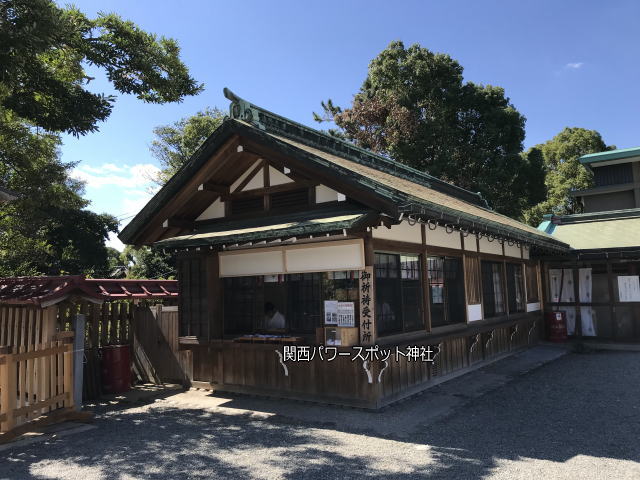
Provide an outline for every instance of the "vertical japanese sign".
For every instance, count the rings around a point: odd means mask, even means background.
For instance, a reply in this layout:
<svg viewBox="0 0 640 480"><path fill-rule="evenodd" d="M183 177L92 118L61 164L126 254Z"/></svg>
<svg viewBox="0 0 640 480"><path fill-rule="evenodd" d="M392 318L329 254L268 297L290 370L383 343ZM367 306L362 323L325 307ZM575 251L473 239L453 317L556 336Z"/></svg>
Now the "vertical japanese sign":
<svg viewBox="0 0 640 480"><path fill-rule="evenodd" d="M375 302L373 282L373 266L366 266L364 270L360 271L359 286L360 320L360 343L363 345L370 345L374 343L376 330L375 325Z"/></svg>

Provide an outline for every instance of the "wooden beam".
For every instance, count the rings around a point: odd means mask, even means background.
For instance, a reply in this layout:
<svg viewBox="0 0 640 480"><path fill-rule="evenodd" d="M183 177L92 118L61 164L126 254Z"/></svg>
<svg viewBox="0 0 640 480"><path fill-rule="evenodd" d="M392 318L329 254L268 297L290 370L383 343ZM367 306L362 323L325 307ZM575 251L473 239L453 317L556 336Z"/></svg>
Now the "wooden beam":
<svg viewBox="0 0 640 480"><path fill-rule="evenodd" d="M167 229L172 228L184 229L193 230L195 227L195 222L191 220L173 217L166 219L163 223L163 228Z"/></svg>
<svg viewBox="0 0 640 480"><path fill-rule="evenodd" d="M266 162L263 160L254 167L251 171L245 178L236 188L233 193L239 192L243 190L254 177L259 173L261 169L265 168Z"/></svg>
<svg viewBox="0 0 640 480"><path fill-rule="evenodd" d="M310 182L297 182L295 183L287 183L279 185L244 191L240 191L236 190L235 192L222 196L222 200L236 199L240 198L255 197L275 193L296 190L306 189L311 187L315 187L318 183Z"/></svg>
<svg viewBox="0 0 640 480"><path fill-rule="evenodd" d="M198 191L204 191L217 193L223 195L229 193L231 187L224 185L216 184L212 182L204 182L198 186Z"/></svg>

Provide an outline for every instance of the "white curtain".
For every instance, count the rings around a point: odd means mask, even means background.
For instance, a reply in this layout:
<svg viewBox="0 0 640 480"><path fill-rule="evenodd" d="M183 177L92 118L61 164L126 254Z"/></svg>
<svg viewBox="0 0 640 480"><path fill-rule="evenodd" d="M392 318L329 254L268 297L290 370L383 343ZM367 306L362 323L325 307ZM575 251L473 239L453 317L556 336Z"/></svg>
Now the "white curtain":
<svg viewBox="0 0 640 480"><path fill-rule="evenodd" d="M571 269L549 269L549 279L551 298L551 303L562 302L575 302L574 295L573 274Z"/></svg>
<svg viewBox="0 0 640 480"><path fill-rule="evenodd" d="M579 271L579 285L580 303L592 303L592 268L581 268ZM595 311L589 306L580 308L581 317L582 333L583 336L596 336L595 321Z"/></svg>

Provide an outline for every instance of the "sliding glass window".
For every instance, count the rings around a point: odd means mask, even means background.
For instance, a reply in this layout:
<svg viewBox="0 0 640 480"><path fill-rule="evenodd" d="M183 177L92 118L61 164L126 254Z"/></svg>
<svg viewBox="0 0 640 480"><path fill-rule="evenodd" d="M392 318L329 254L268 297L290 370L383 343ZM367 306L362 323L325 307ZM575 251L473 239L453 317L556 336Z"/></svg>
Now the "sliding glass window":
<svg viewBox="0 0 640 480"><path fill-rule="evenodd" d="M484 316L486 318L495 317L506 313L504 291L503 264L499 262L481 261Z"/></svg>
<svg viewBox="0 0 640 480"><path fill-rule="evenodd" d="M507 279L508 300L509 304L509 313L525 312L525 295L523 269L522 264L517 264L507 263L506 267Z"/></svg>
<svg viewBox="0 0 640 480"><path fill-rule="evenodd" d="M465 296L464 277L461 259L456 257L428 256L427 261L430 307L431 321L431 328L465 322Z"/></svg>
<svg viewBox="0 0 640 480"><path fill-rule="evenodd" d="M375 273L376 321L379 335L384 335L424 329L422 305L422 296L420 266L420 259L418 255L405 255L382 253L375 253Z"/></svg>

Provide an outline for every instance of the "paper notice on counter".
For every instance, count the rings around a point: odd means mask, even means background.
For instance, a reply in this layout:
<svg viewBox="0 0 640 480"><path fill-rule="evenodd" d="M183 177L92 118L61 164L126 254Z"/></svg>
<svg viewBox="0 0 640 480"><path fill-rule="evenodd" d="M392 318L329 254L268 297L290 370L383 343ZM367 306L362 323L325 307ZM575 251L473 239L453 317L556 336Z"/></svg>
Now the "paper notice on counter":
<svg viewBox="0 0 640 480"><path fill-rule="evenodd" d="M324 303L324 313L325 325L338 325L338 301L330 300L326 300Z"/></svg>

